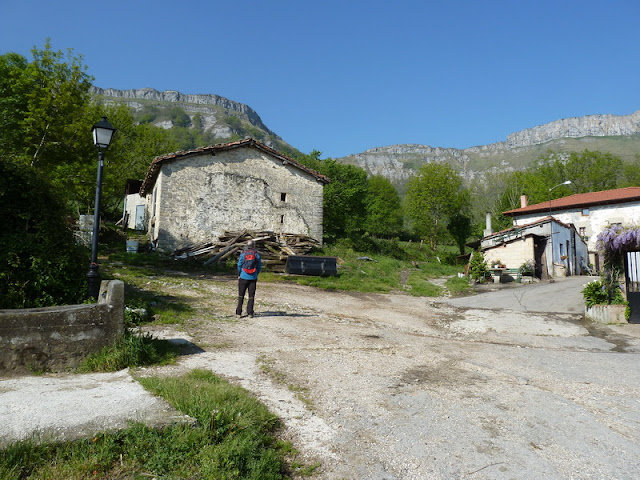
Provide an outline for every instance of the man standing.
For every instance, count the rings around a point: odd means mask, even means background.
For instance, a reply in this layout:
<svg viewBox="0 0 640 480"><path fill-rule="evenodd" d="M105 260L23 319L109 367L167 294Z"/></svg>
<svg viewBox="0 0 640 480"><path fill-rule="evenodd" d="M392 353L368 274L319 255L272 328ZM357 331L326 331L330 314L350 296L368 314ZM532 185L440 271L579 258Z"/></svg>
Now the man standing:
<svg viewBox="0 0 640 480"><path fill-rule="evenodd" d="M240 256L238 262L238 302L235 314L241 317L245 294L248 290L247 314L252 318L254 315L254 304L257 279L262 267L261 258L255 247L254 240L248 240L246 248Z"/></svg>

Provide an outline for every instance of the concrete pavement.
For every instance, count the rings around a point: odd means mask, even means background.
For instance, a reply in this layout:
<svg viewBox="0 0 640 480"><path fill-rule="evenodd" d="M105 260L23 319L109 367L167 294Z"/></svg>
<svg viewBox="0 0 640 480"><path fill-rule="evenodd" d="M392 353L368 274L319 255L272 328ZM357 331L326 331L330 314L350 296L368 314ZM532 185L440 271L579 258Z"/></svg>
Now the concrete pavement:
<svg viewBox="0 0 640 480"><path fill-rule="evenodd" d="M488 291L473 296L440 300L442 302L456 307L467 308L502 309L516 311L557 313L566 313L580 315L584 315L584 301L581 291L586 283L599 278L592 276L572 276L554 280L554 282L543 282L528 284L523 284L514 282L506 284L489 284L482 287Z"/></svg>

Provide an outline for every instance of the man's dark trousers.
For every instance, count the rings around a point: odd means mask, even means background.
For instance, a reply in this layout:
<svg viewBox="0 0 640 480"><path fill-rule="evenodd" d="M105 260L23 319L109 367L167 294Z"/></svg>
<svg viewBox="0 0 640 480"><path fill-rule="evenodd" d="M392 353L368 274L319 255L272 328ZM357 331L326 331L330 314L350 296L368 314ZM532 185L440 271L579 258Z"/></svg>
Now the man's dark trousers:
<svg viewBox="0 0 640 480"><path fill-rule="evenodd" d="M236 310L236 315L241 315L244 301L245 293L248 291L247 315L254 316L254 305L255 295L257 280L249 280L240 278L238 281L238 302Z"/></svg>

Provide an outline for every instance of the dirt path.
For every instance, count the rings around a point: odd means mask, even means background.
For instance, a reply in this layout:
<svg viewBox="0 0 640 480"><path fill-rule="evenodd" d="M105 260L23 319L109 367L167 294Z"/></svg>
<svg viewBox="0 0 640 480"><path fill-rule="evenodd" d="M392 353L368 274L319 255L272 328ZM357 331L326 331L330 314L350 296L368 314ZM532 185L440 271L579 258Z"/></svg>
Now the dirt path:
<svg viewBox="0 0 640 480"><path fill-rule="evenodd" d="M571 315L456 308L408 296L328 292L300 286L260 283L255 318L232 316L236 283L189 278L165 286L168 293L190 298L198 313L197 318L180 328L153 328L156 335L198 345L203 351L183 357L177 366L143 371L139 374L170 374L192 368L208 368L252 391L284 420L287 434L308 460L322 463L315 479L532 478L640 478L640 373L637 368L639 349L637 330L588 328Z"/></svg>

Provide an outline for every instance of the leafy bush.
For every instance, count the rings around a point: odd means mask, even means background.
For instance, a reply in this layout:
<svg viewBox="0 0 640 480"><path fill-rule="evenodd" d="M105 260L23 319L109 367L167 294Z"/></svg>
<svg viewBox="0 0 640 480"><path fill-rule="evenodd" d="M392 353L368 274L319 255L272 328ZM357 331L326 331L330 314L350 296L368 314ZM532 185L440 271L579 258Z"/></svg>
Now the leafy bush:
<svg viewBox="0 0 640 480"><path fill-rule="evenodd" d="M353 250L369 254L375 254L382 255L399 260L405 260L409 258L409 254L402 246L397 238L391 239L381 239L366 235L359 236L354 236L348 239L341 239L337 242L343 246L347 246Z"/></svg>
<svg viewBox="0 0 640 480"><path fill-rule="evenodd" d="M594 305L611 304L625 304L627 303L623 296L619 286L614 291L610 302L610 295L606 285L602 279L598 279L590 282L586 285L582 291L586 306L591 309Z"/></svg>
<svg viewBox="0 0 640 480"><path fill-rule="evenodd" d="M477 282L481 282L485 279L488 272L488 267L485 259L483 253L479 250L473 252L470 261L469 268L469 272L471 279Z"/></svg>
<svg viewBox="0 0 640 480"><path fill-rule="evenodd" d="M81 303L86 297L86 273L89 263L89 252L75 244L72 231L65 221L65 210L62 202L54 193L50 185L30 167L18 165L5 159L0 159L0 216L2 223L0 234L0 308L22 308Z"/></svg>

